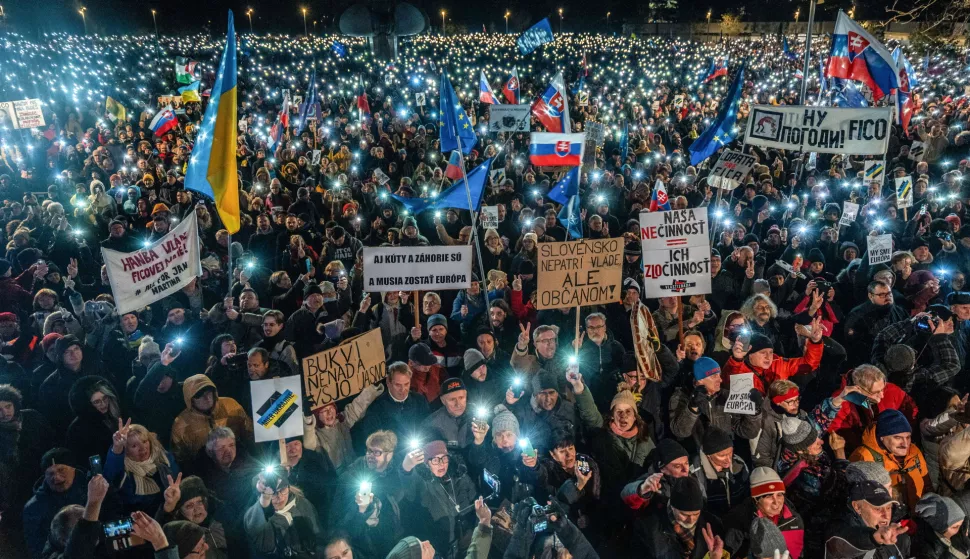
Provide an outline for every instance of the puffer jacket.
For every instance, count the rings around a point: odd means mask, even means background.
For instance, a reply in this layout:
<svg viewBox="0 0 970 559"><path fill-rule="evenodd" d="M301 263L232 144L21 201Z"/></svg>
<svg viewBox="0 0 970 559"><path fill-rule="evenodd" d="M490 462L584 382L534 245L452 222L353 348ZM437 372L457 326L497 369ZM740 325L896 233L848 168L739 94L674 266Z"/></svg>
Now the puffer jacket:
<svg viewBox="0 0 970 559"><path fill-rule="evenodd" d="M689 406L694 388L678 387L674 392L670 400L670 428L674 437L683 440L692 437L698 449L707 429L715 427L749 440L757 436L762 424L761 412L754 415L729 414L723 410L729 392L725 387L718 393L707 398L705 404L700 407L698 413L693 412Z"/></svg>
<svg viewBox="0 0 970 559"><path fill-rule="evenodd" d="M945 496L951 496L964 490L967 483L970 478L970 427L959 431L947 437L940 443L938 455L940 474L940 482L937 488L938 493Z"/></svg>
<svg viewBox="0 0 970 559"><path fill-rule="evenodd" d="M768 368L753 367L747 360L740 361L731 356L724 365L722 372L722 380L725 385L730 385L730 375L754 372L754 388L765 394L769 385L776 380L783 380L788 379L798 374L810 373L817 369L821 361L824 345L823 343L814 343L809 339L805 345L805 354L801 357L788 359L776 355Z"/></svg>
<svg viewBox="0 0 970 559"><path fill-rule="evenodd" d="M887 381L882 400L877 404L870 403L866 409L847 400L843 401L841 408L829 429L846 439L846 451L849 455L861 442L864 429L875 423L875 419L882 410L895 409L901 411L909 420L911 424L915 424L918 412L918 407L912 398L898 386ZM852 373L851 371L843 376L841 386L831 394L835 396L841 393Z"/></svg>
<svg viewBox="0 0 970 559"><path fill-rule="evenodd" d="M226 426L232 429L238 441L248 441L252 439L253 433L252 420L235 400L218 396L218 392L214 383L206 375L198 374L187 378L182 387L186 409L177 416L172 428L172 449L177 460L184 464L192 462L205 444L209 433L215 427ZM193 396L206 387L215 390L215 403L210 413L204 414L194 409L191 402Z"/></svg>
<svg viewBox="0 0 970 559"><path fill-rule="evenodd" d="M850 456L850 462L866 461L880 463L890 474L893 494L893 498L907 506L912 511L924 492L932 490L932 485L924 456L915 444L911 444L905 457L899 458L892 454L881 445L876 435L876 425L872 424L863 432L862 443Z"/></svg>
<svg viewBox="0 0 970 559"><path fill-rule="evenodd" d="M773 407L770 401L766 400L763 407L763 418L762 428L753 447L754 468L762 466L774 468L781 457L782 449L782 433L781 426L784 416ZM800 409L795 417L801 420L813 423L817 431L821 433L826 431L839 410L833 407L831 398L827 398L809 413Z"/></svg>

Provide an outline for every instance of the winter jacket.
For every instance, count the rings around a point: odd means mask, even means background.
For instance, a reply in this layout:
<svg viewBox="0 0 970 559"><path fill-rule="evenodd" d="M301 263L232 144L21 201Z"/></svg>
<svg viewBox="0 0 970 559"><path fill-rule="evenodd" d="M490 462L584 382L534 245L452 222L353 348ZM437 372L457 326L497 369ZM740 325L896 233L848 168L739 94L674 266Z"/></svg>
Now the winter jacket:
<svg viewBox="0 0 970 559"><path fill-rule="evenodd" d="M82 472L76 472L73 484L65 493L59 493L50 488L42 476L34 485L34 494L24 507L23 514L23 520L24 534L29 552L32 558L37 559L41 557L50 529L51 522L56 514L66 506L74 504L83 506L87 499L87 483Z"/></svg>
<svg viewBox="0 0 970 559"><path fill-rule="evenodd" d="M871 402L864 408L847 400L843 401L842 406L829 429L846 439L846 452L850 453L862 443L863 430L867 427L875 423L875 419L882 410L895 409L901 411L909 420L911 424L915 424L918 412L918 408L912 398L899 387L891 382L887 382L882 400L877 404ZM841 393L852 374L851 371L843 377L841 386L831 396Z"/></svg>
<svg viewBox="0 0 970 559"><path fill-rule="evenodd" d="M151 477L160 490L156 493L140 495L136 494L136 484L134 476L126 470L124 450L121 454L115 454L112 448L108 450L104 465L104 477L117 492L125 511L129 512L137 510L150 514L154 513L163 500L163 494L168 485L168 477L175 479L180 471L173 454L166 451L165 455L168 461L167 465L161 462L156 465L156 473Z"/></svg>
<svg viewBox="0 0 970 559"><path fill-rule="evenodd" d="M898 536L896 544L885 545L876 543L873 537L875 530L867 526L859 516L852 509L847 507L841 520L832 524L825 545L825 559L857 559L863 557L867 559L897 559L910 557L909 552L911 543L910 538L906 533Z"/></svg>
<svg viewBox="0 0 970 559"><path fill-rule="evenodd" d="M244 525L253 550L253 559L311 559L323 552L321 530L314 508L303 495L291 487L287 506L294 504L289 511L292 520L288 520L284 515L277 513L272 505L263 508L257 500L244 514Z"/></svg>
<svg viewBox="0 0 970 559"><path fill-rule="evenodd" d="M85 359L82 363L82 367L76 372L60 366L44 380L40 387L37 405L37 409L43 414L57 433L64 433L75 416L69 404L70 400L69 395L72 386L76 380L89 374L93 369L88 363L94 363L94 359Z"/></svg>
<svg viewBox="0 0 970 559"><path fill-rule="evenodd" d="M753 367L747 360L739 361L732 355L725 364L722 371L722 380L725 385L730 385L730 375L754 372L754 387L763 394L767 393L767 388L776 380L786 380L798 374L805 374L810 373L817 369L821 361L824 346L822 342L816 343L808 340L805 345L805 353L803 357L787 359L776 355L768 368Z"/></svg>
<svg viewBox="0 0 970 559"><path fill-rule="evenodd" d="M736 453L733 457L730 469L719 472L715 471L707 456L701 452L700 457L701 468L693 473L704 490L707 498L707 510L722 517L732 508L741 502L749 493L750 488L748 467Z"/></svg>
<svg viewBox="0 0 970 559"><path fill-rule="evenodd" d="M716 427L745 439L752 439L757 435L761 426L761 412L755 415L728 414L723 410L729 392L726 388L715 394L707 397L696 413L689 408L694 388L678 387L674 392L670 400L670 428L674 437L682 440L692 437L696 444L696 448L699 448L705 432L709 427Z"/></svg>
<svg viewBox="0 0 970 559"><path fill-rule="evenodd" d="M932 487L925 459L922 453L914 443L910 445L906 456L902 458L895 456L882 446L876 435L876 424L866 427L863 433L862 444L850 455L850 462L857 462L862 461L879 463L889 472L891 479L891 485L893 492L893 498L907 506L909 510L914 510L915 505L924 493L930 491Z"/></svg>
<svg viewBox="0 0 970 559"><path fill-rule="evenodd" d="M237 440L243 442L251 440L253 433L252 420L234 399L218 397L218 392L212 381L204 375L194 375L183 382L182 391L185 408L175 419L172 429L172 449L177 460L183 463L190 463L204 446L210 431L215 427L226 426L233 430ZM194 409L191 402L192 398L205 387L215 390L216 401L210 413L204 414Z"/></svg>
<svg viewBox="0 0 970 559"><path fill-rule="evenodd" d="M756 440L753 455L754 467L766 466L774 469L782 453L782 433L781 426L785 416L771 405L770 401L766 400L763 409L763 420L761 430ZM811 414L803 410L799 410L796 417L804 421L812 422L818 432L823 434L834 419L839 410L833 407L831 398L827 398L814 409ZM819 421L820 413L825 419Z"/></svg>
<svg viewBox="0 0 970 559"><path fill-rule="evenodd" d="M332 516L339 519L337 525L346 531L350 537L355 559L385 559L390 551L405 534L401 526L401 512L397 501L392 498L383 499L375 494L373 501L362 514L354 500L346 500L340 509L334 509Z"/></svg>
<svg viewBox="0 0 970 559"><path fill-rule="evenodd" d="M446 557L453 550L457 550L465 526L471 526L475 518L474 511L474 502L478 495L477 488L467 474L466 469L458 457L452 456L446 474L443 478L435 478L427 465L418 465L410 472L403 475L405 494L403 501L408 503L407 508L408 513L403 519L405 531L423 540L430 540L437 552Z"/></svg>
<svg viewBox="0 0 970 559"><path fill-rule="evenodd" d="M732 557L748 557L749 553L751 522L758 517L764 517L763 513L758 510L754 499L749 497L732 509L729 514L724 517L725 539L725 550L730 552ZM800 559L804 546L804 537L805 525L802 518L787 499L785 504L775 523L785 540L791 559Z"/></svg>
<svg viewBox="0 0 970 559"><path fill-rule="evenodd" d="M387 429L395 432L400 442L406 440L417 430L421 423L430 413L430 408L428 402L424 396L412 391L403 402L396 402L386 389L383 394L376 398L368 409L366 414L354 427L352 431L355 451L361 456L365 450L364 442L369 435L378 430Z"/></svg>
<svg viewBox="0 0 970 559"><path fill-rule="evenodd" d="M177 377L178 372L175 366L178 362L178 358L171 366L165 366L160 361L153 364L135 389L133 415L135 421L145 426L150 431L156 433L163 445L168 447L171 439L172 427L175 419L185 408L183 397L174 381ZM158 392L158 387L165 376L171 377L173 381L172 385L167 392L163 393Z"/></svg>
<svg viewBox="0 0 970 559"><path fill-rule="evenodd" d="M706 559L709 552L701 529L710 525L714 535L721 537L725 535L721 521L707 510L702 510L694 530L694 550L688 554L686 548L674 531L667 507L650 507L649 512L639 515L633 522L633 548L643 553L636 555L653 559Z"/></svg>
<svg viewBox="0 0 970 559"><path fill-rule="evenodd" d="M431 405L436 405L439 396L441 383L449 376L442 365L435 364L430 366L430 369L426 372L417 371L412 369L411 386L412 391L416 392L424 396Z"/></svg>
<svg viewBox="0 0 970 559"><path fill-rule="evenodd" d="M118 417L113 417L109 414L101 414L90 402L90 395L99 390L107 396L114 397L119 407L120 417L126 417L120 408L121 402L120 397L108 380L98 376L85 376L76 381L70 390L70 404L77 417L72 422L67 431L67 444L77 460L85 460L92 455L99 455L103 461L113 440L113 435L117 428Z"/></svg>
<svg viewBox="0 0 970 559"><path fill-rule="evenodd" d="M353 448L351 437L351 428L363 417L374 400L384 393L384 384L366 386L343 410L342 417L333 427L316 426L316 419L312 416L305 417L305 423L303 443L305 449L314 450L326 454L339 475L346 466L356 458Z"/></svg>
<svg viewBox="0 0 970 559"><path fill-rule="evenodd" d="M959 559L967 557L970 552L970 538L967 534L967 524L963 525L958 533L947 540L943 539L940 535L921 518L916 517L916 532L912 540L912 554L918 559Z"/></svg>
<svg viewBox="0 0 970 559"><path fill-rule="evenodd" d="M430 434L433 438L443 440L450 449L464 449L474 442L471 430L472 415L475 408L467 407L465 413L458 417L453 417L443 405L425 419L422 425L422 431Z"/></svg>
<svg viewBox="0 0 970 559"><path fill-rule="evenodd" d="M951 496L964 490L970 477L970 428L965 428L948 436L940 443L938 456L940 472L940 483L937 488L938 493L945 496Z"/></svg>

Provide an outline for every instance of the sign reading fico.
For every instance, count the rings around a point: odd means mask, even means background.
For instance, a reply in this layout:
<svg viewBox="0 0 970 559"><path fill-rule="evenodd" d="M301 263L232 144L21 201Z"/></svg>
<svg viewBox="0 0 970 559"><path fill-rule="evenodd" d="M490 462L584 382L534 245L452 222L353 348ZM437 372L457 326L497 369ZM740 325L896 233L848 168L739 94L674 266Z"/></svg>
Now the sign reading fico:
<svg viewBox="0 0 970 559"><path fill-rule="evenodd" d="M745 139L747 144L798 151L810 151L822 153L861 155L881 155L886 152L891 124L891 112L889 107L879 108L841 108L798 106L789 107L756 105L749 116Z"/></svg>
<svg viewBox="0 0 970 559"><path fill-rule="evenodd" d="M745 177L749 174L756 162L756 157L739 152L728 150L723 150L720 157L712 169L707 178L708 184L714 187L725 189L735 189Z"/></svg>
<svg viewBox="0 0 970 559"><path fill-rule="evenodd" d="M709 225L708 215L705 209L688 209L662 212L641 212L640 218L642 250L645 278L643 296L650 297L707 294L711 293Z"/></svg>

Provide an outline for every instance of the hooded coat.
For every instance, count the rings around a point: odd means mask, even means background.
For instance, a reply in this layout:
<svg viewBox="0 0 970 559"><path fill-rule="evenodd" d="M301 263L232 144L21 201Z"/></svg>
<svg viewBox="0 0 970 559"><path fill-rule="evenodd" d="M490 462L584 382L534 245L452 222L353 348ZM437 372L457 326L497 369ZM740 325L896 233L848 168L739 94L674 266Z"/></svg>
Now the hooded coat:
<svg viewBox="0 0 970 559"><path fill-rule="evenodd" d="M872 424L864 430L862 438L862 445L855 450L850 457L851 462L867 461L881 464L890 474L893 498L906 505L912 511L924 492L932 489L932 484L929 478L926 460L919 448L914 444L910 444L906 457L898 458L882 445L876 435L877 424Z"/></svg>
<svg viewBox="0 0 970 559"><path fill-rule="evenodd" d="M42 476L34 485L34 494L24 507L23 516L24 535L32 558L39 559L42 555L43 550L48 538L51 522L56 514L66 506L75 504L83 506L87 499L87 483L82 472L76 471L74 481L70 488L64 493L59 493L50 488Z"/></svg>
<svg viewBox="0 0 970 559"><path fill-rule="evenodd" d="M185 409L183 396L178 389L178 385L175 381L178 372L172 367L163 365L160 361L152 365L142 380L138 383L134 396L134 408L133 413L137 422L143 425L158 436L163 445L169 446L174 419ZM173 378L172 385L167 392L163 393L158 392L158 388L165 376Z"/></svg>
<svg viewBox="0 0 970 559"><path fill-rule="evenodd" d="M177 460L183 463L191 463L199 452L205 445L209 433L214 427L227 426L232 430L238 442L252 440L253 430L252 420L235 400L218 396L218 391L214 383L204 375L193 375L183 383L182 390L185 409L176 417L172 427L172 449ZM215 403L210 413L204 414L193 408L191 400L196 394L206 388L211 388L215 393Z"/></svg>
<svg viewBox="0 0 970 559"><path fill-rule="evenodd" d="M117 417L112 417L110 413L102 414L90 403L90 396L99 391L115 399L120 413L121 400L114 388L107 379L97 376L85 376L76 381L70 390L70 405L76 416L67 430L67 446L79 460L98 454L103 461L113 441L113 435L117 428ZM125 417L122 412L119 417Z"/></svg>

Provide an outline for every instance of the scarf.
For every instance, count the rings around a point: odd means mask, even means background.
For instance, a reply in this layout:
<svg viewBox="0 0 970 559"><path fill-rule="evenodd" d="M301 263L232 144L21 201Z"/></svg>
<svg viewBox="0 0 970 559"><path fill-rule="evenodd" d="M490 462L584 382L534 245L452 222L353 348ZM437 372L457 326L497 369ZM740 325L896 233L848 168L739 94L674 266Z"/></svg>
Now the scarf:
<svg viewBox="0 0 970 559"><path fill-rule="evenodd" d="M696 527L689 529L684 527L673 518L673 512L668 508L668 516L672 524L674 533L677 537L683 547L682 555L685 559L691 557L695 546L694 534Z"/></svg>
<svg viewBox="0 0 970 559"><path fill-rule="evenodd" d="M167 456L162 452L161 445L155 441L151 441L152 451L148 460L140 462L136 462L126 456L124 462L126 472L132 475L135 482L135 495L153 495L160 492L160 488L153 477L157 472L157 468L159 463L169 466L169 462Z"/></svg>
<svg viewBox="0 0 970 559"><path fill-rule="evenodd" d="M621 438L626 439L631 439L637 436L639 432L638 428L635 424L632 429L628 431L621 431L619 427L615 422L611 421L610 424L610 429L613 434Z"/></svg>
<svg viewBox="0 0 970 559"><path fill-rule="evenodd" d="M297 497L294 495L292 499L282 508L274 512L283 517L286 521L289 526L292 526L293 522L293 516L290 511L296 506L297 501Z"/></svg>

